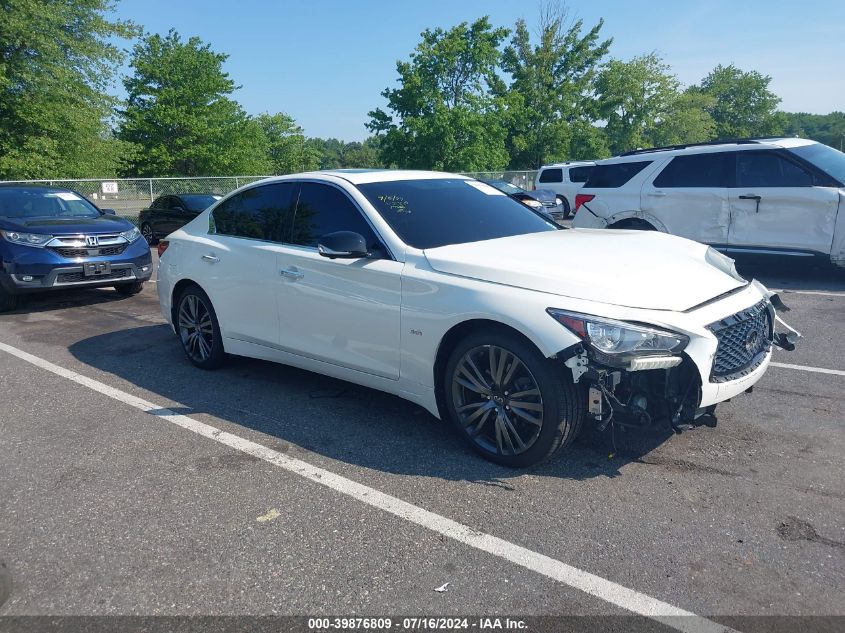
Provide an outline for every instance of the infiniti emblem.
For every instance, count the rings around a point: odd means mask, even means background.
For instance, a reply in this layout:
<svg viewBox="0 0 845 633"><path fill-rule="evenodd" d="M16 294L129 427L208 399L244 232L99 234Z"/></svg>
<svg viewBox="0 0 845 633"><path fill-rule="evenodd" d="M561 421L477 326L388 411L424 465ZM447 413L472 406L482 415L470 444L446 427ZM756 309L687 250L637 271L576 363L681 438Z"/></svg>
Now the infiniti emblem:
<svg viewBox="0 0 845 633"><path fill-rule="evenodd" d="M98 246L99 244L99 240L97 236L87 236L85 237L86 245L89 246Z"/></svg>
<svg viewBox="0 0 845 633"><path fill-rule="evenodd" d="M747 334L745 342L745 348L749 353L754 351L757 347L759 340L760 336L758 330L752 330Z"/></svg>

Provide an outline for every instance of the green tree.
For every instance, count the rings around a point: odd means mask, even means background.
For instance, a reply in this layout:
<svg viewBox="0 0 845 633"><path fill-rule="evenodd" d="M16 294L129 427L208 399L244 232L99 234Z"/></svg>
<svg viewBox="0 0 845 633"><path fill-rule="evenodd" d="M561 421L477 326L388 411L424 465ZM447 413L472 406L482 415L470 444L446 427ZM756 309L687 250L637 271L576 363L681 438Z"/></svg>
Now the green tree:
<svg viewBox="0 0 845 633"><path fill-rule="evenodd" d="M381 109L372 110L367 128L379 136L381 159L384 164L400 167L462 171L501 169L508 163L502 114L503 101L492 93L504 93L504 85L496 73L500 58L499 47L508 33L508 29L492 27L486 15L471 24L463 23L446 31L439 28L422 32L422 39L407 62L397 61L400 88L383 90L390 114Z"/></svg>
<svg viewBox="0 0 845 633"><path fill-rule="evenodd" d="M302 128L298 126L293 118L283 113L272 114L265 113L258 115L255 119L265 136L265 152L270 162L270 172L274 174L285 174L312 170L319 168L319 154L307 144Z"/></svg>
<svg viewBox="0 0 845 633"><path fill-rule="evenodd" d="M824 143L841 151L845 150L845 113L837 111L825 115L805 113L787 113L788 122L787 129L787 134L811 139Z"/></svg>
<svg viewBox="0 0 845 633"><path fill-rule="evenodd" d="M721 139L775 135L782 134L788 122L785 114L777 110L781 99L769 89L771 78L756 71L745 72L733 65L724 66L718 65L701 83L698 90L712 98L714 102L709 111L715 123L717 137Z"/></svg>
<svg viewBox="0 0 845 633"><path fill-rule="evenodd" d="M333 138L325 139L313 137L308 139L307 144L318 157L319 169L362 168L378 168L383 166L380 159L379 149L379 139L375 137L370 137L361 142L346 142Z"/></svg>
<svg viewBox="0 0 845 633"><path fill-rule="evenodd" d="M229 97L237 88L222 67L228 56L214 51L196 36L184 41L174 29L165 36L147 33L134 48L131 63L134 74L123 81L128 95L119 137L141 147L129 170L132 175L151 176L175 175L186 176L250 174L265 174L271 170L271 162L266 153L266 137L259 123L244 112L240 105Z"/></svg>
<svg viewBox="0 0 845 633"><path fill-rule="evenodd" d="M679 83L666 64L656 54L652 53L625 62L613 59L600 74L597 83L597 89L600 99L600 112L606 123L605 129L610 150L615 153L653 145L657 127L671 115L673 106L677 103Z"/></svg>
<svg viewBox="0 0 845 633"><path fill-rule="evenodd" d="M105 17L115 6L108 0L1 0L0 15L0 178L11 179L113 176L121 167L124 157L132 148L113 139L109 125L115 99L108 95L116 69L123 59L117 40L134 36L138 30L131 22L110 20Z"/></svg>
<svg viewBox="0 0 845 633"><path fill-rule="evenodd" d="M713 139L716 134L716 126L710 113L715 102L713 98L694 89L688 89L676 95L669 103L666 114L662 120L656 124L651 134L650 140L655 146L659 146L703 142Z"/></svg>
<svg viewBox="0 0 845 633"><path fill-rule="evenodd" d="M600 40L601 21L585 32L582 19L569 22L566 9L552 3L540 11L539 42L532 46L529 30L523 18L517 21L510 44L503 51L502 68L513 77L508 91L514 96L508 102L510 111L507 144L511 168L535 168L555 160L597 157L605 149L601 133L591 125L599 117L595 99L595 83L603 60L613 40Z"/></svg>

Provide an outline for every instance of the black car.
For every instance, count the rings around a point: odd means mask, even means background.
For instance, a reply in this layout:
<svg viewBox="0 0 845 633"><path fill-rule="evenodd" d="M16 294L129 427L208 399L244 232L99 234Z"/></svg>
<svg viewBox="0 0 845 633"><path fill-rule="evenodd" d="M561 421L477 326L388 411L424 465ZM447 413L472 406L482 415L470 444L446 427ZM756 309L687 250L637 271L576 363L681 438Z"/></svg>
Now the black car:
<svg viewBox="0 0 845 633"><path fill-rule="evenodd" d="M183 226L222 197L215 194L174 194L159 196L149 208L145 209L140 213L139 224L142 234L149 244L154 244L158 239L166 236Z"/></svg>
<svg viewBox="0 0 845 633"><path fill-rule="evenodd" d="M566 217L565 209L561 198L553 191L540 189L529 191L503 180L495 179L483 180L493 187L542 214L556 223L562 222Z"/></svg>

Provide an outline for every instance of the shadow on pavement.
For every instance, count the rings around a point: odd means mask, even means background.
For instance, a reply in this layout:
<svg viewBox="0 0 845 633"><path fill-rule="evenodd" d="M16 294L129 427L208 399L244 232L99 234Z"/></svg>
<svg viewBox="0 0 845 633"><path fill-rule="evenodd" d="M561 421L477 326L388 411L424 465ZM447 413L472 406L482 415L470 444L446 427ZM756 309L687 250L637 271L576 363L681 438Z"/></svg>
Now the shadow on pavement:
<svg viewBox="0 0 845 633"><path fill-rule="evenodd" d="M617 434L618 454L613 458L609 433L584 432L574 445L546 463L524 470L508 469L483 460L463 444L457 434L420 407L399 398L381 392L295 368L263 361L233 357L225 368L207 373L190 365L171 330L164 325L125 329L84 339L70 347L70 352L80 361L125 380L160 397L152 399L165 406L173 402L177 412L189 415L207 414L281 440L284 446L262 439L269 447L286 451L288 442L329 458L383 472L479 482L508 487L507 478L529 474L576 479L616 476L623 465L640 459L669 437L671 432Z"/></svg>
<svg viewBox="0 0 845 633"><path fill-rule="evenodd" d="M754 258L746 256L736 258L738 272L748 279L757 279L769 288L797 291L845 292L845 269L835 267L830 264L813 260L808 261L803 258L768 258L762 257Z"/></svg>

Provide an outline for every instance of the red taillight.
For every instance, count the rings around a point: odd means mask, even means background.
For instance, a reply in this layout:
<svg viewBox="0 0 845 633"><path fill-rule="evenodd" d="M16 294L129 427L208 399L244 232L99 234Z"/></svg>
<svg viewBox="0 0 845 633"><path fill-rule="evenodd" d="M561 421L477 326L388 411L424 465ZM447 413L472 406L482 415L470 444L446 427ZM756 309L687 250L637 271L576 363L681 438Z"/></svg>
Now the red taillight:
<svg viewBox="0 0 845 633"><path fill-rule="evenodd" d="M167 240L163 240L158 243L157 249L158 255L160 258L167 249L169 245L169 243Z"/></svg>
<svg viewBox="0 0 845 633"><path fill-rule="evenodd" d="M580 207L582 205L593 200L596 196L592 194L576 194L575 201L575 211L577 211Z"/></svg>

